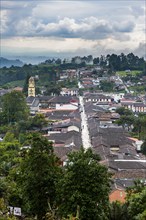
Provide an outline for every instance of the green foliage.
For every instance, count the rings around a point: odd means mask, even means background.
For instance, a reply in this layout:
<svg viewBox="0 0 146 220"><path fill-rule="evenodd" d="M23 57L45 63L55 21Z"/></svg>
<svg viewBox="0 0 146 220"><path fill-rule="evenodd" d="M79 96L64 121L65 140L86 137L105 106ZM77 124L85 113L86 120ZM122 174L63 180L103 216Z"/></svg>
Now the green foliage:
<svg viewBox="0 0 146 220"><path fill-rule="evenodd" d="M55 185L58 180L60 169L57 165L58 162L56 157L54 156L53 152L52 143L48 142L48 140L38 134L34 133L32 136L32 139L30 139L31 143L31 148L23 159L22 162L20 172L17 177L17 181L19 186L20 186L23 198L25 212L31 212L29 213L33 214L35 213L38 217L38 219L43 219L41 218L45 215L49 208L48 204L49 202L51 206L53 206L56 194L55 189Z"/></svg>
<svg viewBox="0 0 146 220"><path fill-rule="evenodd" d="M78 83L77 79L71 79L73 78L69 79L69 78L61 82L59 82L60 87L63 88L61 87L71 88L76 87L77 88L78 87Z"/></svg>
<svg viewBox="0 0 146 220"><path fill-rule="evenodd" d="M6 113L7 112L0 112L0 126L6 125L8 120ZM0 128L1 131L3 129L1 128Z"/></svg>
<svg viewBox="0 0 146 220"><path fill-rule="evenodd" d="M51 67L51 66L46 64L44 65L37 65L25 64L24 66L20 67L15 67L13 66L9 68L1 68L0 77L1 78L0 85L5 85L6 83L10 83L8 84L9 86L13 86L11 83L13 81L19 81L25 80L24 87L24 92L28 92L26 90L27 83L27 79L30 73L32 77L33 76L38 75L41 82L43 85L43 82L55 81L56 79L56 74L55 67Z"/></svg>
<svg viewBox="0 0 146 220"><path fill-rule="evenodd" d="M118 123L116 124L121 125L125 128L127 127L129 131L131 128L131 127L134 123L135 117L132 112L131 110L130 112L130 110L123 107L119 107L121 108L116 109L116 111L119 115L120 113L120 118L118 120L117 119L115 123Z"/></svg>
<svg viewBox="0 0 146 220"><path fill-rule="evenodd" d="M112 82L105 81L101 81L100 84L100 89L104 91L102 92L109 92L113 91L114 85L114 83Z"/></svg>
<svg viewBox="0 0 146 220"><path fill-rule="evenodd" d="M128 129L129 131L134 122L134 116L130 115L123 115L119 118L121 119L116 120L116 122L118 125L122 125L124 127L128 127Z"/></svg>
<svg viewBox="0 0 146 220"><path fill-rule="evenodd" d="M58 194L59 214L63 217L67 217L68 214L76 215L77 207L79 207L79 220L86 219L91 220L104 219L107 209L108 200L109 186L109 180L110 178L106 168L98 163L99 157L92 153L91 148L86 151L82 148L80 151L72 153L68 155L68 161L65 167L64 174L60 180L58 186L58 191L57 196Z"/></svg>
<svg viewBox="0 0 146 220"><path fill-rule="evenodd" d="M129 213L131 217L131 219L138 219L143 218L143 219L145 218L141 217L145 215L146 201L146 187L140 192L139 192L131 194L131 195L128 199L128 204L129 202L128 207Z"/></svg>
<svg viewBox="0 0 146 220"><path fill-rule="evenodd" d="M127 71L118 71L116 72L118 76L119 75L120 77L124 77L128 75L134 76L139 75L140 71L134 70L132 71L130 71L130 73L125 72Z"/></svg>
<svg viewBox="0 0 146 220"><path fill-rule="evenodd" d="M23 89L24 84L24 80L15 80L17 81L12 81L7 83L2 86L3 89L8 89L18 87L22 87Z"/></svg>
<svg viewBox="0 0 146 220"><path fill-rule="evenodd" d="M127 204L123 204L118 201L116 201L111 203L110 202L109 209L108 220L119 220L117 219L122 220L127 220L129 217L128 209Z"/></svg>
<svg viewBox="0 0 146 220"><path fill-rule="evenodd" d="M47 95L53 95L51 94L55 95L53 94L59 95L61 90L61 87L54 82L52 82L47 85L46 86L46 90L44 94Z"/></svg>
<svg viewBox="0 0 146 220"><path fill-rule="evenodd" d="M143 139L141 140L145 140L146 134L146 115L144 114L139 114L137 118L136 116L134 122L134 127L133 131L137 132L138 134L138 138Z"/></svg>
<svg viewBox="0 0 146 220"><path fill-rule="evenodd" d="M3 213L7 211L7 209L4 199L0 197L0 220L3 219L1 217L1 213Z"/></svg>
<svg viewBox="0 0 146 220"><path fill-rule="evenodd" d="M143 181L138 180L134 182L134 186L127 188L126 204L128 207L129 219L134 220L143 220L146 218L142 218L145 216L146 198L146 189L144 181Z"/></svg>
<svg viewBox="0 0 146 220"><path fill-rule="evenodd" d="M127 116L128 114L128 116L133 114L132 111L123 107L120 107L116 109L116 113L120 114L121 116L126 115Z"/></svg>
<svg viewBox="0 0 146 220"><path fill-rule="evenodd" d="M142 213L138 214L135 218L135 220L145 220L146 218L146 211L145 209Z"/></svg>
<svg viewBox="0 0 146 220"><path fill-rule="evenodd" d="M19 153L20 147L20 145L17 139L15 138L14 138L13 134L12 134L8 132L5 137L3 141L1 142L0 143L0 175L3 176L7 176L12 168L14 166L18 163L18 162L17 158Z"/></svg>
<svg viewBox="0 0 146 220"><path fill-rule="evenodd" d="M22 120L26 120L28 116L29 111L26 103L24 95L21 92L13 91L9 93L8 93L3 96L2 103L2 111L5 116L6 120L7 118L7 123L13 123L17 122L21 119Z"/></svg>
<svg viewBox="0 0 146 220"><path fill-rule="evenodd" d="M17 141L16 138L15 138L13 133L9 132L7 132L5 136L3 141L6 142L12 142Z"/></svg>
<svg viewBox="0 0 146 220"><path fill-rule="evenodd" d="M46 120L44 115L42 114L38 114L34 116L31 120L31 127L33 128L34 127L39 129L40 131L43 127L47 126L48 123L47 120Z"/></svg>
<svg viewBox="0 0 146 220"><path fill-rule="evenodd" d="M37 130L37 128L40 132L42 129L42 128L48 125L48 122L43 114L38 113L38 114L33 117L31 117L27 120L25 121L23 120L19 121L17 129L18 129L19 135L20 137L20 132L23 133L25 133L27 131Z"/></svg>
<svg viewBox="0 0 146 220"><path fill-rule="evenodd" d="M113 202L109 204L109 209L108 220L128 220L126 219L135 220L145 220L146 212L145 213L146 201L146 188L144 182L138 180L136 180L134 186L127 188L127 192L126 201L125 203L121 203L117 201Z"/></svg>
<svg viewBox="0 0 146 220"><path fill-rule="evenodd" d="M7 189L5 180L2 178L0 178L0 198L4 198L6 194L6 191Z"/></svg>
<svg viewBox="0 0 146 220"><path fill-rule="evenodd" d="M140 58L137 56L136 56L132 53L130 53L126 55L123 53L119 54L121 55L111 54L113 55L107 55L107 57L106 57L109 62L109 67L113 69L112 70L116 71L121 70L129 70L127 69L134 70L143 70L145 63L144 58Z"/></svg>
<svg viewBox="0 0 146 220"><path fill-rule="evenodd" d="M30 75L28 72L27 74L23 88L23 92L27 97L28 91L28 87Z"/></svg>
<svg viewBox="0 0 146 220"><path fill-rule="evenodd" d="M26 64L21 67L13 66L9 68L4 67L0 69L1 70L0 75L0 86L2 86L6 85L7 87L11 87L17 84L17 86L19 82L24 82L25 80L24 87L24 91L26 95L27 89L27 77L30 73L32 77L33 76L38 75L39 77L39 83L40 85L44 85L44 83L50 83L48 82L53 81L55 82L57 78L57 73L63 70L70 69L76 69L81 68L86 66L85 61L85 60L88 61L92 59L91 55L81 58L82 61L81 64L77 64L74 62L76 58L72 58L72 62L70 63L65 63L61 64L61 60L59 59L56 60L52 59L38 65L33 65L29 64L29 65ZM136 71L142 71L144 76L145 73L146 75L145 69L146 63L143 58L140 58L132 53L130 53L126 55L122 53L122 54L118 55L114 54L109 55L109 54L106 56L96 57L92 60L95 65L97 64L108 69L109 74L114 71L124 71L128 69ZM109 65L107 67L107 63L108 61ZM17 81L16 83L14 82Z"/></svg>

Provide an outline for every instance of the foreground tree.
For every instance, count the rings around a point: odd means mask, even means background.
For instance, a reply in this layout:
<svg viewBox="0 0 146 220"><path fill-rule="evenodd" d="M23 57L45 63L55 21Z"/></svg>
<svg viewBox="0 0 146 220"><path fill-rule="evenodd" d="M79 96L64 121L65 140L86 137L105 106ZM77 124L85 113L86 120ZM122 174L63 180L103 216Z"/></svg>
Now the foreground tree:
<svg viewBox="0 0 146 220"><path fill-rule="evenodd" d="M142 191L131 195L128 199L128 207L130 218L133 220L145 220L146 214L146 187L144 187Z"/></svg>
<svg viewBox="0 0 146 220"><path fill-rule="evenodd" d="M27 211L28 212L32 215L36 215L37 219L41 220L49 210L49 204L51 207L53 206L56 194L55 189L55 185L59 177L60 169L58 165L58 160L53 153L52 143L50 142L39 134L34 133L30 141L31 147L30 151L25 156L24 160L22 162L20 173L18 176L18 183L20 186L22 194L23 202Z"/></svg>
<svg viewBox="0 0 146 220"><path fill-rule="evenodd" d="M118 201L117 201L110 203L109 208L108 220L125 220L129 219L128 207L127 204L123 204Z"/></svg>
<svg viewBox="0 0 146 220"><path fill-rule="evenodd" d="M72 153L68 155L68 161L64 171L64 175L60 180L58 186L58 193L59 213L61 217L67 217L69 213L76 217L76 213L78 209L79 215L79 219L82 220L88 219L89 220L105 219L106 214L108 206L108 202L109 184L110 176L108 172L106 167L99 164L99 157L91 152L91 148L86 151L82 148L80 151Z"/></svg>
<svg viewBox="0 0 146 220"><path fill-rule="evenodd" d="M4 176L3 177L8 175L10 170L11 170L13 166L16 166L18 158L18 154L20 147L19 141L14 137L13 133L7 132L3 141L0 142L0 176Z"/></svg>
<svg viewBox="0 0 146 220"><path fill-rule="evenodd" d="M127 190L126 203L128 207L129 219L134 220L145 220L146 214L146 208L145 210L146 204L146 189L145 182L143 181L137 180L139 181L135 181L134 186L127 188Z"/></svg>

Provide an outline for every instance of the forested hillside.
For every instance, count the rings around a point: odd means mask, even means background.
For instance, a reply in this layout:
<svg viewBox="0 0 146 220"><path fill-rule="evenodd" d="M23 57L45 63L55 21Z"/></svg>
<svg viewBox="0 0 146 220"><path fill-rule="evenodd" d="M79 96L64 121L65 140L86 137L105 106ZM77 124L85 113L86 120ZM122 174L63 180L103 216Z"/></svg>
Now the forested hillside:
<svg viewBox="0 0 146 220"><path fill-rule="evenodd" d="M14 81L25 80L27 76L28 75L33 76L38 75L39 77L40 82L44 83L45 82L55 81L57 77L57 74L61 71L67 69L74 69L88 66L85 62L89 56L87 57L78 57L81 61L82 62L78 65L75 61L76 57L72 58L71 62L67 64L65 59L61 62L60 58L56 60L52 59L46 60L44 63L37 65L26 64L21 67L16 66L12 66L8 68L4 67L0 69L0 86L2 86L6 84L7 83ZM125 55L123 53L119 55L114 54L105 56L97 57L93 59L93 66L97 65L103 68L109 69L109 73L122 70L138 70L142 71L143 74L146 75L146 63L144 59L137 56L136 56L132 53Z"/></svg>

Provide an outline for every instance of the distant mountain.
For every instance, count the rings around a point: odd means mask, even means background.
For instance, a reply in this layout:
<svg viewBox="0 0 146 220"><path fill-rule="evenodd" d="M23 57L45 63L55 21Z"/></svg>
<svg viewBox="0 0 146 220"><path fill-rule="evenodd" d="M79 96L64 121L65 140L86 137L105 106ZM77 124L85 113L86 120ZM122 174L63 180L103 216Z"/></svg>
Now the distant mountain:
<svg viewBox="0 0 146 220"><path fill-rule="evenodd" d="M15 66L19 66L20 67L24 65L24 63L18 59L14 60L10 60L2 57L0 57L0 68L5 67L11 67L12 65Z"/></svg>
<svg viewBox="0 0 146 220"><path fill-rule="evenodd" d="M45 62L45 60L49 59L53 59L53 57L43 56L16 56L18 57L14 57L14 59L18 59L22 60L23 63L28 64L37 65L43 62Z"/></svg>

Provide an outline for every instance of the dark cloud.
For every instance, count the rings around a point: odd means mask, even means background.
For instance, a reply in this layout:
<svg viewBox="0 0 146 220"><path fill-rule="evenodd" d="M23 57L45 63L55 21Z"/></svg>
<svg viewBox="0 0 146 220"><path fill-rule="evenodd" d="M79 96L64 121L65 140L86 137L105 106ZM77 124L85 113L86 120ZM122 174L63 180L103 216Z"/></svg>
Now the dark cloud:
<svg viewBox="0 0 146 220"><path fill-rule="evenodd" d="M120 33L128 33L133 31L135 21L133 17L135 14L139 15L144 11L142 6L134 2L128 3L127 5L123 4L123 1L118 1L118 5L115 1L103 1L101 4L101 1L58 1L36 1L30 0L16 1L12 1L2 1L2 12L7 12L5 13L5 19L3 19L3 13L2 14L2 37L15 36L50 36L66 38L98 39L110 37L115 34ZM132 13L134 14L131 18Z"/></svg>
<svg viewBox="0 0 146 220"><path fill-rule="evenodd" d="M109 45L112 40L113 49L122 48L121 44L124 45L125 51L133 47L135 48L137 44L143 40L145 31L144 16L144 0L133 1L113 0L100 1L90 0L83 1L81 0L72 1L68 0L29 0L13 0L9 1L5 0L1 0L1 40L10 39L12 45L13 39L20 38L26 39L33 38L41 38L43 43L44 38L60 39L55 42L64 40L68 42L70 39L75 38L79 41L83 39L83 41L97 42L103 41L105 46L99 46L98 50L107 52L108 44L109 39ZM92 54L93 47L89 49L79 48L76 52L81 51L83 53L90 50ZM139 54L143 49L143 44L136 49ZM75 42L75 40L71 42Z"/></svg>

